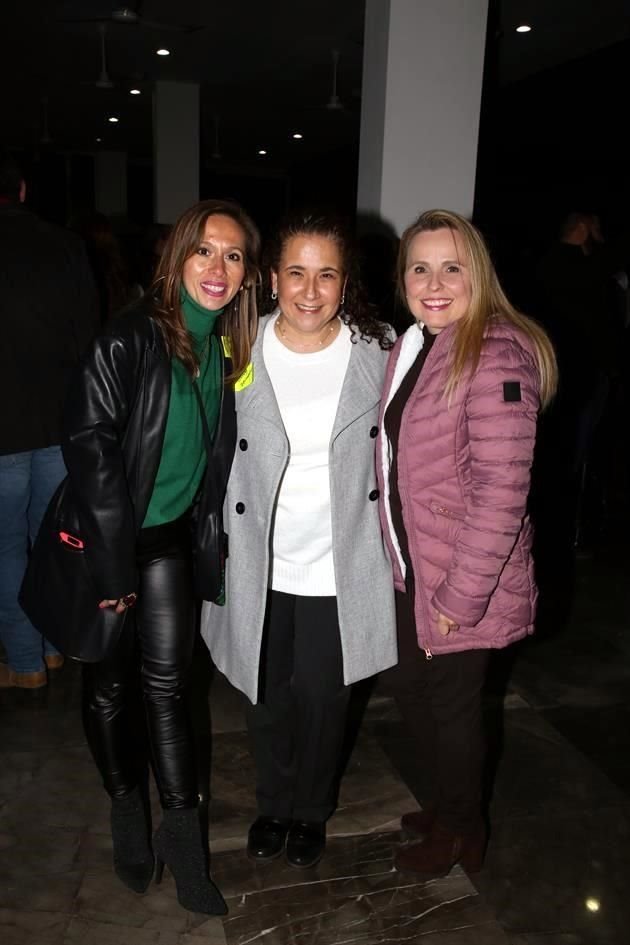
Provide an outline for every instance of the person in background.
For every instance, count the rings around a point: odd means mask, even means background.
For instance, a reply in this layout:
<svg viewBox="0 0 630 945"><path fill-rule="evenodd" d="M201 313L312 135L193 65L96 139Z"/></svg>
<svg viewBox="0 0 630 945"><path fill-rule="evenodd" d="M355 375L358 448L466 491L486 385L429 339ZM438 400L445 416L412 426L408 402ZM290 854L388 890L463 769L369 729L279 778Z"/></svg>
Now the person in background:
<svg viewBox="0 0 630 945"><path fill-rule="evenodd" d="M170 232L172 228L170 224L154 224L148 228L140 243L140 252L138 262L138 277L141 284L148 287L152 282Z"/></svg>
<svg viewBox="0 0 630 945"><path fill-rule="evenodd" d="M536 312L554 343L559 369L558 397L545 421L535 480L537 518L541 519L539 560L550 559L540 574L548 572L552 582L557 578L559 563L565 559L567 568L571 568L575 548L588 547L603 525L603 480L607 480L613 459L615 437L605 436L596 444L616 381L623 369L620 359L622 349L623 325L618 286L614 279L615 251L604 241L598 216L590 212L573 211L564 217L558 238L549 249L536 270L535 288Z"/></svg>
<svg viewBox="0 0 630 945"><path fill-rule="evenodd" d="M0 317L3 337L0 346L0 395L3 404L0 414L0 638L8 661L0 664L0 688L38 689L47 685L47 673L60 668L64 659L34 628L18 604L18 594L25 571L30 543L34 541L49 500L66 473L60 446L61 414L70 376L98 326L98 299L85 252L78 236L44 221L25 207L26 183L17 162L6 152L0 150Z"/></svg>
<svg viewBox="0 0 630 945"><path fill-rule="evenodd" d="M416 321L397 343L389 362L383 396L377 461L383 530L393 563L397 605L399 664L388 676L399 710L416 737L424 768L434 779L422 810L403 815L401 827L415 841L397 850L395 868L427 878L446 875L457 862L471 872L481 868L487 835L482 809L482 775L484 755L480 696L490 653L532 633L536 601L527 502L538 415L556 390L556 365L552 347L542 328L513 308L501 289L480 232L461 216L441 209L423 213L402 235L397 266L398 290Z"/></svg>
<svg viewBox="0 0 630 945"><path fill-rule="evenodd" d="M290 220L278 231L270 253L273 313L261 320L249 370L236 387L238 446L228 486L224 512L229 542L224 605L203 604L202 634L218 667L250 700L247 716L257 774L256 792L259 815L249 829L247 852L254 861L265 862L285 853L290 866L303 869L317 863L325 851L326 821L333 812L351 685L396 663L394 607L391 569L380 532L374 462L379 403L392 330L371 316L360 295L350 238L336 219L306 214Z"/></svg>
<svg viewBox="0 0 630 945"><path fill-rule="evenodd" d="M599 220L595 214L575 211L567 214L562 223L560 237L549 250L539 265L536 276L540 320L548 330L556 349L560 374L558 408L562 416L562 428L555 432L566 437L565 450L573 473L577 475L585 459L607 395L610 374L618 354L619 341L611 295L614 286L613 269L603 242Z"/></svg>
<svg viewBox="0 0 630 945"><path fill-rule="evenodd" d="M226 387L246 366L257 323L256 292L259 238L255 225L239 205L210 199L192 207L177 220L164 248L153 289L95 340L73 382L65 417L63 450L78 511L87 562L101 606L121 611L135 604L135 621L126 621L116 648L99 663L84 666L84 723L89 746L111 800L111 824L115 872L124 884L140 894L149 886L157 859L159 879L164 863L174 875L179 903L191 911L217 915L227 911L222 895L209 878L205 845L200 826L194 749L185 697L195 637L197 608L193 587L193 559L202 555L191 523L208 487L205 471L211 461L216 505L207 512L220 534L222 499L234 448L234 406ZM134 751L131 680L140 676L152 762L163 812L162 821L151 842L147 790L148 772L145 760ZM209 565L220 575L222 554L213 552ZM232 358L228 362L220 339L223 333ZM213 440L209 461L205 435Z"/></svg>
<svg viewBox="0 0 630 945"><path fill-rule="evenodd" d="M75 229L83 239L93 271L98 291L101 311L101 321L103 325L131 302L143 295L143 289L139 284L133 282L118 239L108 217L100 213L93 213L79 218L75 225Z"/></svg>

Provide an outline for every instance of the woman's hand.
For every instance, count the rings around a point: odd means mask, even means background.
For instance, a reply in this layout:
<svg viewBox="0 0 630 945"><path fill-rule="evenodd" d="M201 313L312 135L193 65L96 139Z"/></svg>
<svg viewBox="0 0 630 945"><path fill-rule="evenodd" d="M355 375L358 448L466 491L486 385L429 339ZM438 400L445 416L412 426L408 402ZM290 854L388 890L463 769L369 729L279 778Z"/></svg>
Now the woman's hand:
<svg viewBox="0 0 630 945"><path fill-rule="evenodd" d="M445 637L448 636L451 631L456 631L459 629L459 625L446 616L441 613L436 611L437 628L440 634Z"/></svg>
<svg viewBox="0 0 630 945"><path fill-rule="evenodd" d="M137 597L138 596L134 593L125 596L119 599L109 600L102 600L99 604L99 608L102 609L114 607L117 614L123 613L127 608L135 605Z"/></svg>

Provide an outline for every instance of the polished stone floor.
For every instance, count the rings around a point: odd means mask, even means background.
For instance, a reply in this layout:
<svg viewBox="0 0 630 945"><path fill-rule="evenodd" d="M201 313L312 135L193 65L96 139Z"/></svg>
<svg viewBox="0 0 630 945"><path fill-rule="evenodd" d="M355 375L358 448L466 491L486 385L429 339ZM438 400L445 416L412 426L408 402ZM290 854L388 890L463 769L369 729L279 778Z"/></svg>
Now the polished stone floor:
<svg viewBox="0 0 630 945"><path fill-rule="evenodd" d="M515 651L512 666L497 658L486 697L492 781L489 786L492 835L483 871L470 879L458 867L445 879L421 884L392 870L392 849L400 841L397 820L422 794L423 770L391 700L374 687L353 739L336 814L329 824L328 854L314 870L295 871L279 860L264 867L250 863L242 851L247 827L254 814L253 772L244 729L242 698L217 674L210 688L211 732L199 728L204 757L212 757L210 823L213 874L231 908L224 921L187 913L178 906L171 877L141 897L124 889L112 874L107 804L83 741L79 717L80 671L69 665L53 677L47 689L34 693L0 690L0 945L250 945L359 945L408 943L463 945L627 945L630 940L630 559L627 553L609 551L578 562L572 608L567 621L547 615L540 634ZM209 667L200 649L197 684L202 686ZM198 717L207 703L202 687L194 700Z"/></svg>

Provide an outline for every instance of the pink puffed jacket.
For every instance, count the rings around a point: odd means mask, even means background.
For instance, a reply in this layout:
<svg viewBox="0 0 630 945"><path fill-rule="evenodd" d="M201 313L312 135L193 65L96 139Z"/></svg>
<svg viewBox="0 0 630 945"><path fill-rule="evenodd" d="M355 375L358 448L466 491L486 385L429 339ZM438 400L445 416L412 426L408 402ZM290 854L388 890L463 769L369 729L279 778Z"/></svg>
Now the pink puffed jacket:
<svg viewBox="0 0 630 945"><path fill-rule="evenodd" d="M478 648L500 648L533 632L536 592L531 554L532 530L526 511L539 405L539 377L530 343L526 335L509 322L497 318L490 323L476 371L460 382L449 404L443 393L455 326L449 326L437 336L414 389L404 409L399 437L399 489L415 584L415 614L419 645L427 655ZM377 458L382 526L393 565L395 587L405 590L405 567L392 525L389 504L390 444L383 430L383 412L422 347L422 333L415 323L398 341L389 360L382 403ZM439 611L461 625L444 638L438 632L434 612Z"/></svg>

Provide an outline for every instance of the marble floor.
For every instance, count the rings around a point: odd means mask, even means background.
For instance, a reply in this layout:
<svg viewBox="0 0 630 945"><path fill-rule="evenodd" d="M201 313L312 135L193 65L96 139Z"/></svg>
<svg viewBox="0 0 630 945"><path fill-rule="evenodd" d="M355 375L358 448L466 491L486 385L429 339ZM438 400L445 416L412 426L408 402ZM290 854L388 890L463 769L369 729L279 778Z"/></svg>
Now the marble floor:
<svg viewBox="0 0 630 945"><path fill-rule="evenodd" d="M210 682L210 724L204 683L211 674L203 649L198 651L195 707L202 755L211 760L210 833L213 875L228 901L230 913L222 920L186 913L177 903L172 878L140 897L126 890L112 874L107 802L86 750L79 721L80 676L77 667L69 665L52 677L48 688L34 693L0 690L0 945L286 945L397 945L626 945L630 940L630 592L627 552L609 551L579 562L569 620L546 622L538 636L517 649L512 660L496 659L486 699L491 779L488 786L492 833L484 870L471 879L458 867L445 879L422 883L392 870L392 850L401 840L397 820L422 795L423 773L412 744L391 701L376 687L357 694L357 708L367 704L357 721L325 858L311 871L294 871L280 860L263 867L249 862L243 851L247 827L254 815L253 772L245 731L242 698L216 673Z"/></svg>

